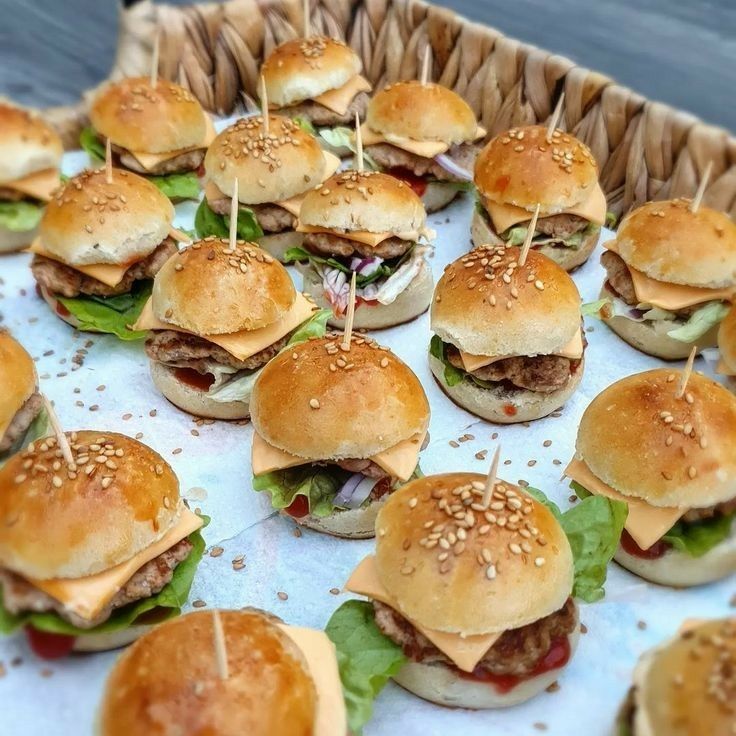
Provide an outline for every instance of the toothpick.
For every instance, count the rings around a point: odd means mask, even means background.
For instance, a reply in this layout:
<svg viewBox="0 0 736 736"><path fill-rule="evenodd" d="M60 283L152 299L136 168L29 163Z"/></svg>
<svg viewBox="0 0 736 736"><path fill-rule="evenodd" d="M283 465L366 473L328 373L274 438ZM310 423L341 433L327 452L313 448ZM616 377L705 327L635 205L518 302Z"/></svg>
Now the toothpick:
<svg viewBox="0 0 736 736"><path fill-rule="evenodd" d="M690 212L695 213L698 211L712 172L712 161L709 161L705 169L698 188L690 205Z"/></svg>
<svg viewBox="0 0 736 736"><path fill-rule="evenodd" d="M535 208L534 213L528 227L526 236L518 263L519 266L524 266L526 262L531 245L540 211L540 204L538 203Z"/></svg>
<svg viewBox="0 0 736 736"><path fill-rule="evenodd" d="M694 362L698 349L696 345L694 345L691 351L684 369L681 376L677 392L676 393L676 398L680 399L684 396L687 384L693 369Z"/></svg>
<svg viewBox="0 0 736 736"><path fill-rule="evenodd" d="M212 611L213 617L214 645L218 673L221 680L227 680L229 677L229 673L227 652L222 623L219 610L216 609Z"/></svg>
<svg viewBox="0 0 736 736"><path fill-rule="evenodd" d="M304 0L303 5L303 20L304 22L303 35L305 39L309 37L311 33L310 12L310 0Z"/></svg>
<svg viewBox="0 0 736 736"><path fill-rule="evenodd" d="M549 122L546 135L546 140L548 144L552 142L552 137L561 116L565 97L565 93L562 92L558 100L557 104Z"/></svg>
<svg viewBox="0 0 736 736"><path fill-rule="evenodd" d="M105 172L106 170L105 178L107 184L113 184L112 161L111 142L109 136L106 141Z"/></svg>
<svg viewBox="0 0 736 736"><path fill-rule="evenodd" d="M496 449L486 481L486 483L482 500L482 505L486 510L490 503L494 488L496 484L498 467L501 448L499 444Z"/></svg>
<svg viewBox="0 0 736 736"><path fill-rule="evenodd" d="M43 394L43 402L53 430L56 436L57 442L67 465L71 466L75 464L70 445L68 441L54 409L49 399Z"/></svg>
<svg viewBox="0 0 736 736"><path fill-rule="evenodd" d="M431 48L429 42L425 47L423 59L422 69L421 71L420 82L422 86L426 85L429 79L431 55L430 56Z"/></svg>
<svg viewBox="0 0 736 736"><path fill-rule="evenodd" d="M352 273L349 296L346 314L344 333L342 344L342 349L345 351L349 351L351 346L351 340L353 328L355 309L356 277L356 273L354 270Z"/></svg>
<svg viewBox="0 0 736 736"><path fill-rule="evenodd" d="M361 127L359 115L356 111L355 118L355 129L356 151L355 155L356 163L356 168L359 173L362 173L364 169L364 163L363 148Z"/></svg>
<svg viewBox="0 0 736 736"><path fill-rule="evenodd" d="M235 178L231 203L229 238L229 245L231 249L235 248L237 237L237 224L239 203L238 200L238 179Z"/></svg>
<svg viewBox="0 0 736 736"><path fill-rule="evenodd" d="M261 74L260 81L260 96L262 115L263 136L269 136L269 112L267 92L266 88L265 77Z"/></svg>
<svg viewBox="0 0 736 736"><path fill-rule="evenodd" d="M152 55L150 78L150 85L155 89L157 85L160 48L160 34L157 32L154 39L154 43Z"/></svg>

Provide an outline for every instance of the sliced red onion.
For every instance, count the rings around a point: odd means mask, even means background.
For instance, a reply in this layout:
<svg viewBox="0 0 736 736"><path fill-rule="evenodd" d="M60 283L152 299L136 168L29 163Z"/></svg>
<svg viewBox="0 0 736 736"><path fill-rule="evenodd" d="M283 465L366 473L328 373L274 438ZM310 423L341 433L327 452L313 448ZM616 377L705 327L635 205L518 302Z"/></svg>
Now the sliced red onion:
<svg viewBox="0 0 736 736"><path fill-rule="evenodd" d="M443 169L452 175L464 181L473 181L473 174L460 166L447 155L445 154L440 154L434 157L434 159Z"/></svg>
<svg viewBox="0 0 736 736"><path fill-rule="evenodd" d="M363 276L369 276L377 270L379 269L383 262L383 258L377 257L357 258L352 258L351 260L350 269Z"/></svg>
<svg viewBox="0 0 736 736"><path fill-rule="evenodd" d="M370 478L360 473L356 473L351 475L333 499L333 505L341 508L350 509L357 509L364 503L377 483L379 479Z"/></svg>

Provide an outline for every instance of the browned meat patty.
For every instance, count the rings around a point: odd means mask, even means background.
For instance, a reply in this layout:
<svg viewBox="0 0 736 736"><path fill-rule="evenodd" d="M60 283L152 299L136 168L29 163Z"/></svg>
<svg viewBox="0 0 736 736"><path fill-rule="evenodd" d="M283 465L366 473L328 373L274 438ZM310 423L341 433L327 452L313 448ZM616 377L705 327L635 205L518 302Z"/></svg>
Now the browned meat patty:
<svg viewBox="0 0 736 736"><path fill-rule="evenodd" d="M287 210L275 204L269 203L264 204L246 205L248 209L252 210L262 230L269 233L278 233L294 229L297 219ZM216 200L208 200L209 207L218 214L229 216L231 209L232 199L228 197L223 197Z"/></svg>
<svg viewBox="0 0 736 736"><path fill-rule="evenodd" d="M343 459L335 462L338 466L350 472L356 473L360 473L368 477L376 479L381 479L391 477L380 466L368 459Z"/></svg>
<svg viewBox="0 0 736 736"><path fill-rule="evenodd" d="M16 202L21 201L27 199L32 199L25 194L14 189L8 187L4 187L0 186L0 201L5 201Z"/></svg>
<svg viewBox="0 0 736 736"><path fill-rule="evenodd" d="M638 302L629 270L624 261L619 255L606 249L601 256L601 262L607 273L607 280L609 284L620 298L628 304L636 306Z"/></svg>
<svg viewBox="0 0 736 736"><path fill-rule="evenodd" d="M509 675L522 676L531 673L541 658L548 653L554 641L570 635L577 623L573 599L569 599L561 609L527 626L506 631L487 652L476 668L496 675ZM405 655L413 661L427 663L435 662L454 667L453 663L408 621L392 608L377 601L373 601L376 624L383 633L402 648Z"/></svg>
<svg viewBox="0 0 736 736"><path fill-rule="evenodd" d="M38 284L52 294L70 298L85 294L105 297L126 293L130 291L135 281L153 278L168 259L178 251L176 243L172 238L167 237L148 257L134 264L126 271L122 280L117 286L111 287L60 262L38 255L34 255L31 265L32 272Z"/></svg>
<svg viewBox="0 0 736 736"><path fill-rule="evenodd" d="M202 164L207 150L203 148L183 153L170 159L161 162L150 169L144 168L133 155L121 147L113 146L114 151L118 158L120 165L135 172L145 175L162 175L178 173L184 173L197 170Z"/></svg>
<svg viewBox="0 0 736 736"><path fill-rule="evenodd" d="M14 445L16 441L24 435L28 428L40 411L43 405L43 400L40 394L36 392L28 399L18 411L0 440L0 452L4 452Z"/></svg>
<svg viewBox="0 0 736 736"><path fill-rule="evenodd" d="M419 156L387 143L381 143L365 147L366 151L382 169L402 168L410 171L417 176L426 176L441 181L463 181L447 171L432 158ZM446 153L454 162L469 172L473 171L475 160L480 149L479 145L472 143L463 143L452 146Z"/></svg>
<svg viewBox="0 0 736 736"><path fill-rule="evenodd" d="M538 219L535 231L551 237L556 237L564 240L572 235L585 229L590 222L584 218L570 214L560 214Z"/></svg>
<svg viewBox="0 0 736 736"><path fill-rule="evenodd" d="M115 609L123 607L129 603L149 597L159 592L172 579L174 570L191 552L193 545L188 539L184 539L140 568L133 576L118 592L106 607L92 620L83 619L72 612L66 610L63 604L33 586L23 578L7 570L0 569L0 582L3 594L3 604L8 611L14 614L30 611L38 612L47 611L54 611L71 624L81 629L91 629L107 620Z"/></svg>
<svg viewBox="0 0 736 736"><path fill-rule="evenodd" d="M709 520L718 517L732 515L736 510L736 498L710 507L690 509L681 519L683 522L692 523Z"/></svg>
<svg viewBox="0 0 736 736"><path fill-rule="evenodd" d="M302 117L308 120L316 127L330 127L340 125L354 125L356 112L360 118L364 119L369 97L368 93L362 91L356 95L343 116L312 100L308 100L276 111L280 114L286 115L292 118L297 117Z"/></svg>
<svg viewBox="0 0 736 736"><path fill-rule="evenodd" d="M374 246L364 244L344 238L334 234L320 233L306 233L304 239L304 245L309 251L318 255L328 256L338 256L349 257L355 255L369 258L375 256L385 259L389 259L402 256L415 245L415 241L409 241L394 237L389 238Z"/></svg>

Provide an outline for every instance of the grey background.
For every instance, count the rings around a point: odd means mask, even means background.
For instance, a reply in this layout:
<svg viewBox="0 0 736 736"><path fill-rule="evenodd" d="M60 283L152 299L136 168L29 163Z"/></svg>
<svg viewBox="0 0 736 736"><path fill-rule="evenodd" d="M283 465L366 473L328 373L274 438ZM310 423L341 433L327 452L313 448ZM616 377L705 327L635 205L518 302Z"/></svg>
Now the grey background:
<svg viewBox="0 0 736 736"><path fill-rule="evenodd" d="M606 74L649 97L692 112L710 122L736 131L736 0L440 0L468 17L493 26L506 34L569 57L576 62ZM117 31L117 3L113 0L0 0L0 93L25 103L40 106L73 102L83 90L105 77L112 62Z"/></svg>

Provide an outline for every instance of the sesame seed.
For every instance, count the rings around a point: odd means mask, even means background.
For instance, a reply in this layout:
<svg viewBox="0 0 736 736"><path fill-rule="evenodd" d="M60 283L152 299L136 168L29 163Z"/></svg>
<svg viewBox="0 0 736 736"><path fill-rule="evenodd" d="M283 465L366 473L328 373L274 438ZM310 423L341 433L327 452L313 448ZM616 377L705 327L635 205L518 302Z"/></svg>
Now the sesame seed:
<svg viewBox="0 0 736 736"><path fill-rule="evenodd" d="M316 398L312 398L311 400L310 398L309 404L312 409L319 409L320 407L320 403Z"/></svg>
<svg viewBox="0 0 736 736"><path fill-rule="evenodd" d="M545 563L546 562L545 558L541 557L536 557L534 563L536 567L542 567Z"/></svg>

